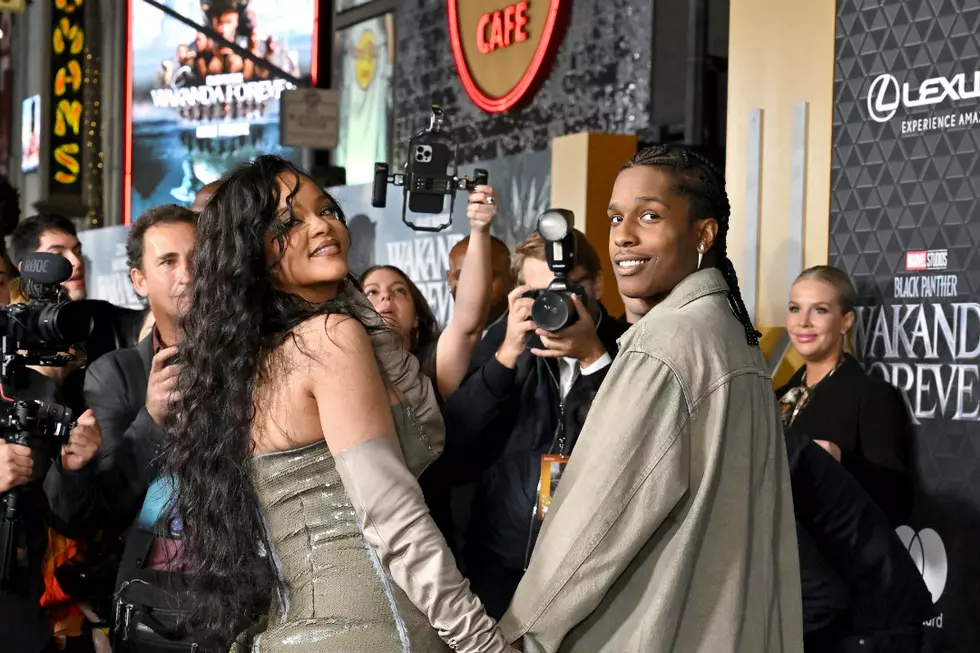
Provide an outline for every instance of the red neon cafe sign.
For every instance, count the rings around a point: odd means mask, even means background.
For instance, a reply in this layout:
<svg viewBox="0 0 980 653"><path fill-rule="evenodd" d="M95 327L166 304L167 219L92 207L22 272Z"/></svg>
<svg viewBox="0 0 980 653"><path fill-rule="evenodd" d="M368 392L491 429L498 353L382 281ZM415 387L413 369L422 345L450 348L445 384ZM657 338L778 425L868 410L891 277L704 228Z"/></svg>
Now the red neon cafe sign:
<svg viewBox="0 0 980 653"><path fill-rule="evenodd" d="M494 11L483 13L471 28L476 32L477 56L485 56L506 47L532 39L537 35L527 29L529 6L533 4L535 8L547 5L547 10L531 60L519 80L505 94L494 96L484 91L475 79L464 48L457 3L473 0L447 0L450 39L454 60L463 86L471 100L484 111L494 113L507 111L520 101L526 94L538 75L555 37L555 29L562 0L524 0Z"/></svg>

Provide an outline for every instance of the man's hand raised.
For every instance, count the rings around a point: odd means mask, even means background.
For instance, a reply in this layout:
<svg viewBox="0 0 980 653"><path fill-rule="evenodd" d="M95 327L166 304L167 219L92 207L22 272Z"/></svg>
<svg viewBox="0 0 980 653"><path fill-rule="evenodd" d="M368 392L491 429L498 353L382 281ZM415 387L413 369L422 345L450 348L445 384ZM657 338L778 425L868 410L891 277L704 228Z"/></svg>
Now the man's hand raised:
<svg viewBox="0 0 980 653"><path fill-rule="evenodd" d="M172 403L179 399L179 394L176 389L177 382L181 368L180 364L167 364L177 354L177 347L173 346L160 350L153 358L147 387L146 404L147 412L155 423L162 426L169 412Z"/></svg>
<svg viewBox="0 0 980 653"><path fill-rule="evenodd" d="M77 420L76 427L71 431L69 442L62 447L62 469L69 471L79 471L93 459L101 444L102 440L101 428L98 424L93 411L89 408Z"/></svg>

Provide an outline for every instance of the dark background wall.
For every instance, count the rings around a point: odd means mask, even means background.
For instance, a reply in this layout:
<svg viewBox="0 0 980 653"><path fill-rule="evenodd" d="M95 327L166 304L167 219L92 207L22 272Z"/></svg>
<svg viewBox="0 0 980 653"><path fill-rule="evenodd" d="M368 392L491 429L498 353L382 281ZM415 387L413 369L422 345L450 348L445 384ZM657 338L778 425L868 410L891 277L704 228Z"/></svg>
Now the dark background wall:
<svg viewBox="0 0 980 653"><path fill-rule="evenodd" d="M394 139L396 163L404 161L404 146L414 132L428 124L429 107L436 103L444 109L460 148L462 162L491 160L508 155L547 148L554 137L579 132L634 133L646 131L650 123L652 39L654 19L652 0L565 0L571 12L551 69L542 71L542 82L526 106L503 114L487 114L470 101L458 77L450 48L445 0L403 0L395 16L398 43L394 95ZM683 65L683 52L678 62Z"/></svg>
<svg viewBox="0 0 980 653"><path fill-rule="evenodd" d="M937 616L926 624L932 653L976 653L980 648L980 557L976 554L980 536L980 396L978 389L980 349L980 215L976 198L980 192L980 101L974 94L974 73L980 69L980 7L975 0L887 0L871 3L860 0L838 0L832 176L830 262L848 272L858 289L857 345L866 367L903 390L918 428L913 451L917 485L914 512L899 534L922 573L936 606ZM918 103L921 83L938 77L953 80L960 74L969 96L959 99L928 92L919 106L898 100L902 85L909 84L901 96ZM906 260L909 251L936 254L926 271ZM943 331L946 324L952 325L954 338Z"/></svg>

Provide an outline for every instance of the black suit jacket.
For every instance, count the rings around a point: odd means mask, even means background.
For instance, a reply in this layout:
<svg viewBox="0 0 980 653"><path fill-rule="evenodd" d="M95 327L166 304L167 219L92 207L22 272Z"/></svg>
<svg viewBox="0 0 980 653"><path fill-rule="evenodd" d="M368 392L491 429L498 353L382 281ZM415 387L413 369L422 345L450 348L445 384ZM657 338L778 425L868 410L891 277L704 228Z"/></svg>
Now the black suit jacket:
<svg viewBox="0 0 980 653"><path fill-rule="evenodd" d="M164 438L164 430L153 421L145 407L147 385L153 357L153 335L146 337L135 347L113 351L101 357L87 369L85 381L85 398L102 428L103 441L99 452L98 473L109 532L120 535L129 528L141 508L148 487L157 474L157 457Z"/></svg>
<svg viewBox="0 0 980 653"><path fill-rule="evenodd" d="M804 626L808 636L828 626L845 634L872 634L876 631L920 625L935 614L931 597L915 564L890 524L886 515L851 473L814 442L796 426L785 430L786 444L800 545L800 555L803 595Z"/></svg>
<svg viewBox="0 0 980 653"><path fill-rule="evenodd" d="M876 376L867 375L857 360L849 356L834 373L816 386L809 401L797 416L794 426L815 439L827 440L836 443L841 451L841 463L860 483L863 488L886 514L894 527L904 524L911 513L913 497L912 464L912 427L906 406L899 391ZM777 398L783 396L788 389L800 384L805 368L801 368L787 385L777 391Z"/></svg>
<svg viewBox="0 0 980 653"><path fill-rule="evenodd" d="M137 345L140 331L147 315L147 309L131 309L100 300L88 300L92 316L93 332L87 343L87 353L89 365L106 353L123 348L130 348Z"/></svg>
<svg viewBox="0 0 980 653"><path fill-rule="evenodd" d="M145 321L148 311L144 309L132 309L116 305L103 300L82 300L71 304L84 303L87 322L80 325L83 331L91 334L85 341L84 346L88 365L92 365L103 355L118 349L134 347L137 343L142 326ZM71 408L76 415L80 415L87 406L84 395L85 369L77 369L67 375L60 387L60 402Z"/></svg>

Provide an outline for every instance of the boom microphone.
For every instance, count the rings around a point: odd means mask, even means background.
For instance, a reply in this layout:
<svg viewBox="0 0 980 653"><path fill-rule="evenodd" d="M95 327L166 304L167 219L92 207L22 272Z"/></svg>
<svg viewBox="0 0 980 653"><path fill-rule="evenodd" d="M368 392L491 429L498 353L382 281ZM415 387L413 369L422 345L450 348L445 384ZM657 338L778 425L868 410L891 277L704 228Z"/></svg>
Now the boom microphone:
<svg viewBox="0 0 980 653"><path fill-rule="evenodd" d="M20 267L21 276L34 283L45 285L57 285L66 281L72 276L73 270L72 264L63 256L52 253L39 252L23 257Z"/></svg>

